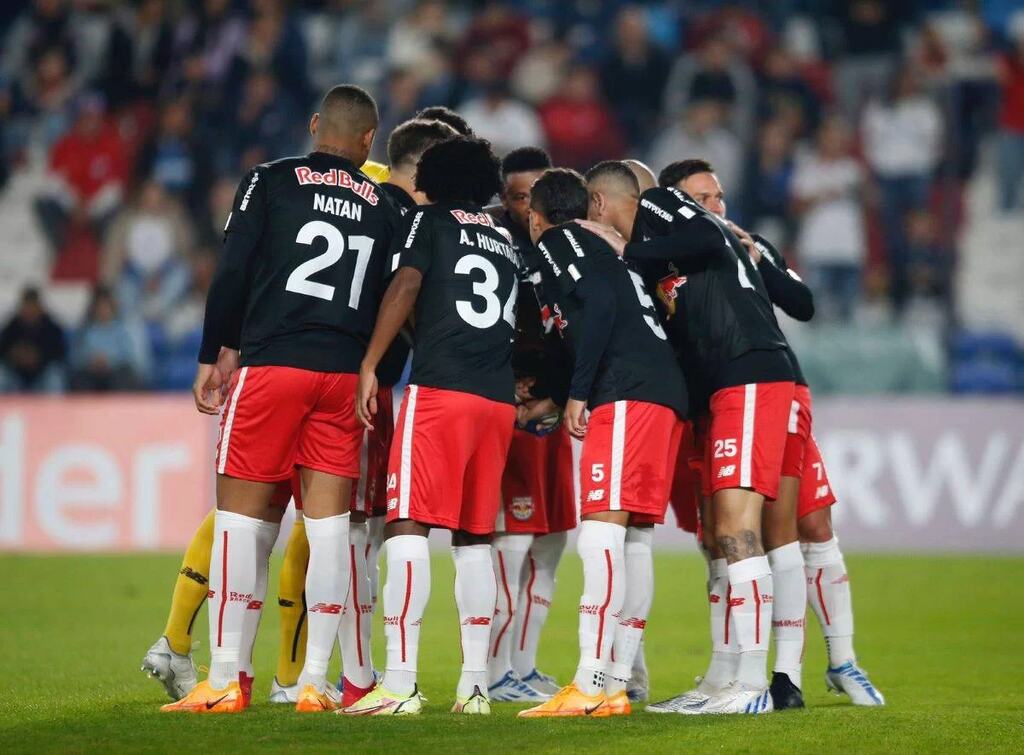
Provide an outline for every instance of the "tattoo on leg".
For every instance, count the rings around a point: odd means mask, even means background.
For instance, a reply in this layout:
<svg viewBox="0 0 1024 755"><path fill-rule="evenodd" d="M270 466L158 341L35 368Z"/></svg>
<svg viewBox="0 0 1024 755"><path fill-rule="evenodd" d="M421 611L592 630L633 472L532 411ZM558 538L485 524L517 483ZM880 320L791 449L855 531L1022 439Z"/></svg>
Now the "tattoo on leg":
<svg viewBox="0 0 1024 755"><path fill-rule="evenodd" d="M740 530L736 536L721 535L717 539L719 546L724 553L728 562L733 563L744 559L764 555L763 549L755 532L751 530Z"/></svg>

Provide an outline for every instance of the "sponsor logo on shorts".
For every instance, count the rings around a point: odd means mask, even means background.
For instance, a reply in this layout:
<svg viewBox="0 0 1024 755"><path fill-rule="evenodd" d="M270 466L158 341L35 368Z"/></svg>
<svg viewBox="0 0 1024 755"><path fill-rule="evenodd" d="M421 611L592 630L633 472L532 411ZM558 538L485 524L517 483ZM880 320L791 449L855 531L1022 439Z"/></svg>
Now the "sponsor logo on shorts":
<svg viewBox="0 0 1024 755"><path fill-rule="evenodd" d="M388 499L387 504L387 510L392 511L398 508L398 497L393 497Z"/></svg>
<svg viewBox="0 0 1024 755"><path fill-rule="evenodd" d="M587 497L587 502L600 502L604 500L606 490L602 489L593 489L588 492Z"/></svg>
<svg viewBox="0 0 1024 755"><path fill-rule="evenodd" d="M336 614L340 614L342 611L342 605L330 603L318 602L308 609L310 613Z"/></svg>
<svg viewBox="0 0 1024 755"><path fill-rule="evenodd" d="M830 485L821 485L816 488L815 493L815 500L821 499L827 497L830 491Z"/></svg>
<svg viewBox="0 0 1024 755"><path fill-rule="evenodd" d="M512 498L511 505L511 511L513 518L519 521L527 521L533 516L534 510L534 504L531 496L518 496Z"/></svg>
<svg viewBox="0 0 1024 755"><path fill-rule="evenodd" d="M387 476L387 490L392 490L397 488L397 473L392 473Z"/></svg>
<svg viewBox="0 0 1024 755"><path fill-rule="evenodd" d="M492 618L484 616L469 616L462 623L463 626L489 626Z"/></svg>
<svg viewBox="0 0 1024 755"><path fill-rule="evenodd" d="M735 465L725 465L721 467L717 476L719 479L729 477L734 475L736 469Z"/></svg>

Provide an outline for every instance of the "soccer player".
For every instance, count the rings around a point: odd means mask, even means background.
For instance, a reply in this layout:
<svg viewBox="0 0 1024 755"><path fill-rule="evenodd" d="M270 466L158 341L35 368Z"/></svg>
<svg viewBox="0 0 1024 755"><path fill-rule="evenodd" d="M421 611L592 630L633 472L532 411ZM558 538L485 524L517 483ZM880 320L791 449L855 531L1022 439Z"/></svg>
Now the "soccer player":
<svg viewBox="0 0 1024 755"><path fill-rule="evenodd" d="M308 632L305 665L299 677L298 711L332 710L340 701L325 677L351 581L347 549L352 479L358 477L362 430L353 410L358 368L376 315L390 243L400 217L358 168L368 156L379 118L374 100L357 86L341 85L329 90L309 126L316 146L312 153L254 167L240 185L225 231L224 248L208 300L194 394L199 410L216 415L222 402L223 373L216 363L221 347L240 346L241 367L233 372L217 455L217 508L211 564L209 603L212 658L209 677L166 711L229 713L243 711L248 701L239 686L241 632L257 586L260 523L269 511L280 482L288 480L297 466L301 477L305 528L310 550L305 586Z"/></svg>
<svg viewBox="0 0 1024 755"><path fill-rule="evenodd" d="M760 713L772 710L765 669L773 599L772 573L761 542L761 516L764 500L777 498L790 412L795 389L793 370L764 283L740 239L719 219L681 191L672 187L651 189L641 196L639 221L631 244L608 226L585 222L629 259L661 260L665 266L663 278L685 276L685 335L689 357L697 362L710 390L709 450L703 484L713 500L715 541L727 558L728 590L727 601L740 650L737 680L713 697L701 712L734 713Z"/></svg>
<svg viewBox="0 0 1024 755"><path fill-rule="evenodd" d="M361 367L356 410L366 427L372 427L379 409L377 369L386 350L415 309L414 361L389 458L386 540L388 575L383 591L387 660L383 678L368 695L342 712L354 715L403 715L419 713L423 704L416 682L420 627L431 587L427 536L431 526L451 529L456 576L455 595L460 618L463 661L453 712L482 715L491 712L487 694L487 649L496 596L489 542L499 503L497 492L515 418L515 383L511 364L519 259L509 237L481 207L501 188L500 165L486 141L460 137L430 146L419 161L415 185L434 203L407 214L393 257L394 276L381 303L379 317Z"/></svg>
<svg viewBox="0 0 1024 755"><path fill-rule="evenodd" d="M493 702L534 702L544 700L560 688L553 678L536 669L536 655L542 630L554 592L555 574L570 530L576 522L572 440L560 422L571 366L563 341L554 325L554 312L541 283L542 258L529 237L528 218L531 185L552 165L544 149L524 146L509 153L502 161L503 186L500 205L492 211L499 223L508 230L523 260L517 300L517 320L513 359L519 402L516 424L501 485L502 503L491 548L499 594L491 632L488 660L489 696Z"/></svg>
<svg viewBox="0 0 1024 755"><path fill-rule="evenodd" d="M546 262L545 276L562 313L562 324L572 345L574 368L564 419L570 432L583 439L580 473L581 518L577 548L583 563L584 584L579 609L580 660L574 680L543 704L519 713L520 717L608 716L631 712L626 690L644 622L635 616L626 556L627 526L663 522L674 461L684 425L686 398L682 376L640 276L613 253L606 243L574 222L587 216L588 192L582 177L573 171L556 169L548 171L532 186L530 233Z"/></svg>
<svg viewBox="0 0 1024 755"><path fill-rule="evenodd" d="M445 106L428 106L417 112L413 117L416 120L435 120L444 123L452 128L461 136L474 136L473 132L467 121L455 111Z"/></svg>
<svg viewBox="0 0 1024 755"><path fill-rule="evenodd" d="M853 626L849 582L838 543L831 528L830 506L835 501L816 442L812 435L812 397L794 352L786 348L796 376L796 389L786 446L779 496L765 511L764 536L774 580L773 635L776 654L771 690L775 709L803 707L801 684L805 605L809 600L818 617L829 648L830 662L825 678L829 688L847 693L857 705L883 705L885 700L857 664L852 644ZM731 227L745 243L761 274L772 302L795 319L807 322L814 314L813 296L808 288L788 266L783 256L764 237L749 234L731 223ZM726 215L725 193L711 165L703 160L693 159L671 164L662 172L661 183L684 190L709 211L724 219ZM806 564L807 556L814 557L814 566Z"/></svg>

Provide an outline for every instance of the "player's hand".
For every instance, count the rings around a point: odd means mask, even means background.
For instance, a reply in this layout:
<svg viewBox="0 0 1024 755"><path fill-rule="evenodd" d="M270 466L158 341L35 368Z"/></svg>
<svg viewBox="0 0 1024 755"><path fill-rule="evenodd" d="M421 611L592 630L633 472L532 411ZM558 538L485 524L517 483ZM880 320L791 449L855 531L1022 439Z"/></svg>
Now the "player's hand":
<svg viewBox="0 0 1024 755"><path fill-rule="evenodd" d="M587 423L586 410L586 402L575 399L568 399L563 416L563 420L569 433L575 437L582 439L585 435Z"/></svg>
<svg viewBox="0 0 1024 755"><path fill-rule="evenodd" d="M210 415L217 415L223 400L222 390L225 384L224 378L216 364L199 364L193 386L193 395L197 410L202 413Z"/></svg>
<svg viewBox="0 0 1024 755"><path fill-rule="evenodd" d="M240 359L239 351L237 350L221 347L216 364L217 369L220 371L223 382L221 389L221 394L220 403L222 404L227 398L233 376L239 367Z"/></svg>
<svg viewBox="0 0 1024 755"><path fill-rule="evenodd" d="M374 370L366 368L361 368L358 381L355 410L357 417L364 427L370 430L374 430L372 422L373 417L377 412L378 407L377 403L378 381Z"/></svg>
<svg viewBox="0 0 1024 755"><path fill-rule="evenodd" d="M592 221L579 219L575 221L587 230L593 233L609 244L619 257L624 255L626 240L619 232L610 226Z"/></svg>
<svg viewBox="0 0 1024 755"><path fill-rule="evenodd" d="M731 221L726 220L726 223L729 228L739 239L746 248L752 260L756 265L761 261L761 254L757 247L755 242L749 233Z"/></svg>
<svg viewBox="0 0 1024 755"><path fill-rule="evenodd" d="M516 414L516 422L519 427L524 428L531 421L558 414L559 408L555 402L549 398L545 399L532 399L521 404L517 407Z"/></svg>
<svg viewBox="0 0 1024 755"><path fill-rule="evenodd" d="M536 379L532 377L521 377L516 380L515 389L516 398L519 403L524 403L533 399L531 392L532 387L535 385Z"/></svg>

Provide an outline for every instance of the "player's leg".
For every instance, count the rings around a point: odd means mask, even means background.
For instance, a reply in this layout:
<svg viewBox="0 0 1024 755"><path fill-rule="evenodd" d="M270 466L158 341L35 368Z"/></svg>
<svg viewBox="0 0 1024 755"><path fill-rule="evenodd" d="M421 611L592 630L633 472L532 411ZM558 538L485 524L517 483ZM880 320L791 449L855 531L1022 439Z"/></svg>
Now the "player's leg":
<svg viewBox="0 0 1024 755"><path fill-rule="evenodd" d="M367 521L368 532L366 556L368 577L369 578L371 603L375 611L377 606L380 592L379 575L379 561L384 539L384 530L386 522L386 515L382 513L370 516Z"/></svg>
<svg viewBox="0 0 1024 755"><path fill-rule="evenodd" d="M211 511L203 520L186 549L175 584L169 613L163 634L148 650L140 668L161 683L172 700L179 700L191 690L197 682L195 669L192 659L192 630L195 618L207 597L211 551L213 538L215 511Z"/></svg>
<svg viewBox="0 0 1024 755"><path fill-rule="evenodd" d="M625 590L623 605L613 644L614 660L611 667L605 693L610 696L627 689L633 678L636 656L640 649L654 594L653 545L654 524L631 524L627 529L624 546Z"/></svg>
<svg viewBox="0 0 1024 755"><path fill-rule="evenodd" d="M342 676L340 687L343 693L343 707L351 705L372 689L375 679L370 652L372 609L367 561L368 529L365 512L352 511L351 516L348 551L351 571L351 585L347 602L341 618L338 637L342 663Z"/></svg>
<svg viewBox="0 0 1024 755"><path fill-rule="evenodd" d="M525 702L546 698L521 682L512 669L512 649L516 641L514 625L520 600L521 576L534 536L528 533L499 533L494 536L491 546L494 574L497 586L497 599L491 626L488 656L488 694L496 702Z"/></svg>
<svg viewBox="0 0 1024 755"><path fill-rule="evenodd" d="M278 599L280 627L276 674L272 686L270 703L294 704L297 700L298 690L298 677L304 663L307 637L305 579L309 556L309 544L306 534L300 493L295 499L295 519L284 551L278 586Z"/></svg>

